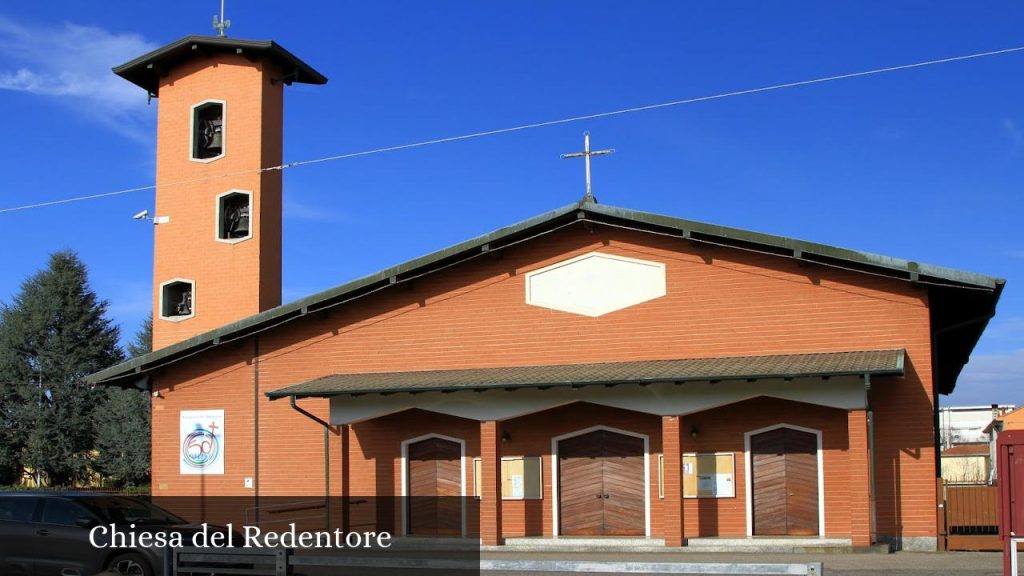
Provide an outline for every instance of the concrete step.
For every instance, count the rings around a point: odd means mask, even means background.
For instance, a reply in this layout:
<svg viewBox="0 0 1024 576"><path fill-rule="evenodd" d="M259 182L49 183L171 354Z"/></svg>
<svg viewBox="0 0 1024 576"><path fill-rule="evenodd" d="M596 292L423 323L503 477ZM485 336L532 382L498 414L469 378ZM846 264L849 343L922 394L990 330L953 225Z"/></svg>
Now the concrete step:
<svg viewBox="0 0 1024 576"><path fill-rule="evenodd" d="M586 551L620 552L641 551L662 551L666 549L662 538L577 537L544 538L538 537L528 537L526 538L506 538L504 546L493 548L497 550L518 551L534 551L538 552L549 551L567 552Z"/></svg>
<svg viewBox="0 0 1024 576"><path fill-rule="evenodd" d="M506 538L504 546L481 546L482 551L533 552L601 552L706 553L803 553L828 554L873 553L886 554L891 552L889 546L881 544L868 547L853 547L849 539L787 538L692 538L687 540L687 545L680 548L667 548L662 538L574 537L549 538L539 537L520 538Z"/></svg>
<svg viewBox="0 0 1024 576"><path fill-rule="evenodd" d="M816 553L834 554L857 553L880 553L885 554L891 551L888 545L881 544L865 547L854 547L849 539L837 538L783 538L757 537L755 538L692 538L687 540L687 545L683 550L693 552L739 552L762 553Z"/></svg>

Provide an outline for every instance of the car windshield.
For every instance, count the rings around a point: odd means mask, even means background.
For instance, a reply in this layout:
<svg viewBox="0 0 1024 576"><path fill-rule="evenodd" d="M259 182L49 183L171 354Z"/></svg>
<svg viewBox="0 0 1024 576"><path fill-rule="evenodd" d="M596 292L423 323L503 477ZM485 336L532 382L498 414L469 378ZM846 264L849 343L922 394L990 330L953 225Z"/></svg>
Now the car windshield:
<svg viewBox="0 0 1024 576"><path fill-rule="evenodd" d="M106 520L118 524L184 524L186 521L159 507L141 499L117 496L102 496L77 499L78 502Z"/></svg>

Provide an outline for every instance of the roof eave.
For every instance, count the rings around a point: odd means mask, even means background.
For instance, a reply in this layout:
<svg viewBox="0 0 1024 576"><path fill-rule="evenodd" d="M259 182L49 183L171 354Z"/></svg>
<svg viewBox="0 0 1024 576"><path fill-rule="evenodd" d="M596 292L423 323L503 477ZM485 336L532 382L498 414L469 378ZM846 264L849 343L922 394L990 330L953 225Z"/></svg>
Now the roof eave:
<svg viewBox="0 0 1024 576"><path fill-rule="evenodd" d="M145 365L157 363L165 364L174 360L175 356L192 355L200 351L233 340L270 325L286 321L291 317L303 316L336 305L333 300L376 285L392 284L394 279L423 267L466 252L481 250L497 240L516 235L539 225L556 220L571 214L580 208L580 204L573 203L495 231L448 247L335 287L220 327L89 375L85 381L94 384L117 384L124 379L133 378Z"/></svg>
<svg viewBox="0 0 1024 576"><path fill-rule="evenodd" d="M789 380L825 377L834 378L854 376L904 376L904 370L882 369L877 370L767 374L708 376L692 377L642 379L555 382L514 385L505 384L491 385L483 384L476 386L456 386L432 388L363 389L340 391L303 391L289 392L288 388L265 392L265 396L271 400L293 397L297 399L314 398L329 398L343 396L359 396L372 394L389 395L398 394L445 393L469 391L536 389L597 386L644 385L666 382L681 384L690 382L756 380Z"/></svg>
<svg viewBox="0 0 1024 576"><path fill-rule="evenodd" d="M913 281L930 280L952 282L978 288L994 290L1006 280L1001 278L862 251L854 250L759 232L699 222L594 203L585 203L581 207L591 212L617 218L650 224L679 231L684 237L692 237L694 233L735 242L761 246L772 249L773 254L827 265L826 259L855 263L897 273L901 279ZM694 240L700 241L702 237L698 236Z"/></svg>
<svg viewBox="0 0 1024 576"><path fill-rule="evenodd" d="M247 51L262 55L280 65L287 64L295 73L284 82L296 82L314 84L326 84L327 78L303 61L274 41L266 40L250 40L192 35L180 39L111 69L114 73L145 90L153 96L158 96L159 77L163 71L162 62L170 61L176 66L183 57L179 52L190 44L194 48L203 47L215 50L228 51L233 49L239 53Z"/></svg>
<svg viewBox="0 0 1024 576"><path fill-rule="evenodd" d="M503 242L536 228L559 225L564 220L582 218L588 214L616 221L651 226L695 241L722 245L730 248L750 250L827 266L840 266L847 261L855 271L882 274L908 282L936 282L956 288L991 291L996 302L1006 281L1000 278L777 236L587 202L578 202L561 207L520 222L448 247L339 286L240 320L91 375L86 379L92 383L116 384L155 364L165 365L179 357L189 356L222 343L238 339L273 325L342 303L366 291L424 271L437 264L474 252L502 246Z"/></svg>

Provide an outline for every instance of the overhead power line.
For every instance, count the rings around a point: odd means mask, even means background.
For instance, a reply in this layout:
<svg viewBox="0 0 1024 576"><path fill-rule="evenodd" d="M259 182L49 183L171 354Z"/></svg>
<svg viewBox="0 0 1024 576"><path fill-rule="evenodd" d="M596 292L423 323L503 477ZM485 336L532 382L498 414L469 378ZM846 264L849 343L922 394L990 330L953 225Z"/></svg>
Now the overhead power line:
<svg viewBox="0 0 1024 576"><path fill-rule="evenodd" d="M239 175L254 174L371 155L423 147L578 122L728 98L774 91L937 65L976 59L1024 51L1024 46L1008 48L835 75L677 100L526 124L515 126L371 149L292 162L273 166L207 176L200 178L174 181L162 184L164 188L192 184ZM156 184L10 207L0 208L0 213L6 213L115 196L156 189Z"/></svg>

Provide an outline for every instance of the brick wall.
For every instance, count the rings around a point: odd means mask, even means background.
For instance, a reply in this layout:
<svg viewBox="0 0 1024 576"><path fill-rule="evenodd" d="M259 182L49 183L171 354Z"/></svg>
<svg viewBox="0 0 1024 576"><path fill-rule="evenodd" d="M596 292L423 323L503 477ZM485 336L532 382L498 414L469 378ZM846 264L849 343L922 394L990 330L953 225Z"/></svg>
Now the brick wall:
<svg viewBox="0 0 1024 576"><path fill-rule="evenodd" d="M171 222L155 226L154 295L154 350L281 304L281 172L275 171L259 174L257 169L282 163L282 115L283 83L270 83L281 73L266 62L252 62L240 55L216 55L189 61L171 70L159 88L155 216L169 216ZM191 160L191 107L207 100L225 101L223 157L205 163ZM216 241L216 196L233 189L251 191L250 226L253 238L233 244ZM196 284L193 302L194 317L176 322L159 319L160 284L175 278L189 279Z"/></svg>
<svg viewBox="0 0 1024 576"><path fill-rule="evenodd" d="M909 352L907 377L875 380L871 395L876 417L876 464L878 468L878 531L883 534L919 536L935 535L934 455L931 426L931 382L927 293L903 282L721 248L701 248L684 241L601 227L589 231L576 226L413 282L384 291L325 313L318 313L260 335L260 393L331 373L414 370L836 351L904 347ZM666 263L668 296L595 319L524 305L523 273L593 250ZM230 429L227 476L207 479L207 488L241 493L241 475L252 475L251 462L237 453L253 453L253 412L252 343L205 352L157 376L157 387L175 387L157 402L170 415L181 409L226 407ZM285 401L259 401L259 494L323 494L323 429L292 410ZM477 422L446 417L412 418L404 414L352 426L349 468L352 491L394 489L398 476L394 459L400 439L437 431L443 420L451 435L473 439L480 433ZM758 400L683 419L701 421L698 446L724 434L715 444L742 446L742 431L716 426L715 421L731 421L742 413L749 429L776 423L783 416L799 425L828 430L825 443L833 442L826 470L842 471L846 418L822 408ZM686 501L686 528L698 533L743 534L744 516L736 502ZM154 486L169 484L171 492L195 486L178 476L173 448L156 444L178 434L163 429L172 419L154 418ZM541 526L551 526L541 503L507 503L503 517L508 536L527 531L539 515ZM850 534L841 476L827 480L828 533ZM332 491L341 491L341 437L332 433L330 451ZM654 438L660 436L661 419L630 414L624 424L645 429ZM538 420L532 433L549 438L562 428L556 418ZM326 418L326 400L303 400L302 405ZM597 411L607 421L593 422L613 426L621 415ZM514 439L518 435L512 422L506 423Z"/></svg>

